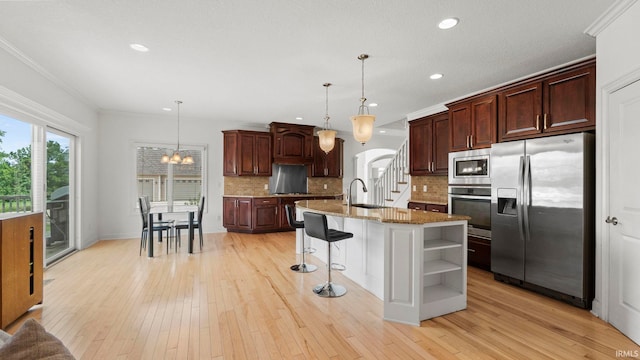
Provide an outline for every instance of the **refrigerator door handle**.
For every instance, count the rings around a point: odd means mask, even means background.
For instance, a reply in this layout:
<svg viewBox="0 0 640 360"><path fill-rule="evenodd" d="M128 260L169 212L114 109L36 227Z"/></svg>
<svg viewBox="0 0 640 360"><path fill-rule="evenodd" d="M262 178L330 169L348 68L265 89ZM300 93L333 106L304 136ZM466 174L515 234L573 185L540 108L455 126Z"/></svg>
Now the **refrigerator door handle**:
<svg viewBox="0 0 640 360"><path fill-rule="evenodd" d="M529 216L529 208L531 204L531 172L530 157L531 156L527 155L524 160L524 171L523 194L524 192L523 201L523 221L524 227L525 241L530 241Z"/></svg>
<svg viewBox="0 0 640 360"><path fill-rule="evenodd" d="M524 156L520 156L519 162L518 175L518 192L516 197L517 207L516 205L517 212L518 226L520 237L524 242L526 240L525 237L523 219L524 190Z"/></svg>

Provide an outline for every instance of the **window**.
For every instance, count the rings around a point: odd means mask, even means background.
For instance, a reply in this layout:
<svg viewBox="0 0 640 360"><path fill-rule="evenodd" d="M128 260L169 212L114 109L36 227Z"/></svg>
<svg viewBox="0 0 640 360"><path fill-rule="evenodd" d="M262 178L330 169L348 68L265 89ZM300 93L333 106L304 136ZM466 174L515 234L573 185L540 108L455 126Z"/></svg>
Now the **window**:
<svg viewBox="0 0 640 360"><path fill-rule="evenodd" d="M0 115L0 213L13 212L31 212L34 210L32 205L32 128L31 124Z"/></svg>
<svg viewBox="0 0 640 360"><path fill-rule="evenodd" d="M206 194L205 187L206 182L204 165L206 161L206 146L181 146L182 157L189 153L193 158L194 164L161 164L161 158L163 154L172 152L161 146L150 144L136 144L136 181L137 197L143 196L147 196L152 204L167 204L171 202L174 206L185 205L197 205L201 196ZM137 198L135 202L137 207Z"/></svg>

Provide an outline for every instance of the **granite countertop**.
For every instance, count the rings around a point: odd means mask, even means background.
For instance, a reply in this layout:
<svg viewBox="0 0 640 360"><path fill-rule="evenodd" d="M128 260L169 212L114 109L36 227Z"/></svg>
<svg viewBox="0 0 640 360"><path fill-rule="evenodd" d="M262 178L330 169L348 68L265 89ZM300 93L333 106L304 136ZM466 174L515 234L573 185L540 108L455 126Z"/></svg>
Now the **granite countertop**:
<svg viewBox="0 0 640 360"><path fill-rule="evenodd" d="M296 203L296 207L310 210L314 212L335 216L348 217L361 219L376 220L385 223L418 224L422 224L453 221L470 220L469 216L454 215L418 210L391 207L376 209L368 209L351 206L350 210L342 200L301 200Z"/></svg>
<svg viewBox="0 0 640 360"><path fill-rule="evenodd" d="M342 194L276 194L254 195L240 195L226 194L222 197L230 197L253 198L269 198L271 197L280 198L292 197L299 198L326 197L331 197L342 196Z"/></svg>

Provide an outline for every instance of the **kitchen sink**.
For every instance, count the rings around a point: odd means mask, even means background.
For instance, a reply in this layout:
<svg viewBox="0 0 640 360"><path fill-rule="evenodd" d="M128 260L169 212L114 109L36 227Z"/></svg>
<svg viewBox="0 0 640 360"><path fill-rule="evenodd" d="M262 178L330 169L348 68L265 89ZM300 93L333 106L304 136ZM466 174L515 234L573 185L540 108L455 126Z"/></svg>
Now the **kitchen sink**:
<svg viewBox="0 0 640 360"><path fill-rule="evenodd" d="M363 208L370 209L374 209L387 208L387 206L373 204L355 203L357 204L353 204L350 206Z"/></svg>

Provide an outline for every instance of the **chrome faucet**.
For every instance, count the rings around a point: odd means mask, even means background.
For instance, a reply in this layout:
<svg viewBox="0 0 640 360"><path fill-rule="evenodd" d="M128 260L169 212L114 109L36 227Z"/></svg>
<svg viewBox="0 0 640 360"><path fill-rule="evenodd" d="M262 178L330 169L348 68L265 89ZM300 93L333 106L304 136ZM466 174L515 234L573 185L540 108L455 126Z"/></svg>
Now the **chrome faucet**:
<svg viewBox="0 0 640 360"><path fill-rule="evenodd" d="M350 182L349 186L349 190L347 198L347 206L350 207L351 207L352 203L352 185L355 181L359 181L362 183L363 191L366 192L368 191L364 181L360 178L355 178Z"/></svg>

